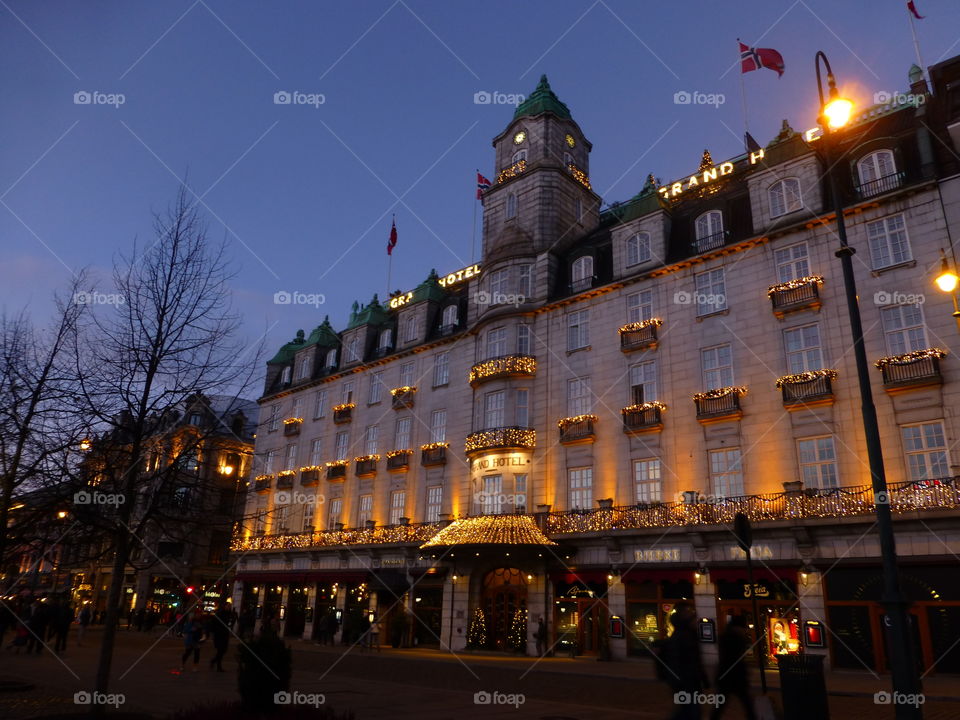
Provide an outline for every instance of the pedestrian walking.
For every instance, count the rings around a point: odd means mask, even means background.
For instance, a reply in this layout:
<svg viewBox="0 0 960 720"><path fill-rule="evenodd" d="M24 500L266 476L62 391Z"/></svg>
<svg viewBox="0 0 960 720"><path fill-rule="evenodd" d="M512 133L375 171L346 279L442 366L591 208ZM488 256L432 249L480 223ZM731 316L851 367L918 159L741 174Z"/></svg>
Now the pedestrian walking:
<svg viewBox="0 0 960 720"><path fill-rule="evenodd" d="M735 615L728 622L724 632L719 639L718 646L719 655L716 680L717 691L724 696L721 704L717 705L711 715L711 720L716 720L723 716L732 697L737 697L742 705L747 720L756 720L756 715L753 700L750 694L748 667L747 661L751 654L752 644L744 615Z"/></svg>
<svg viewBox="0 0 960 720"><path fill-rule="evenodd" d="M89 604L84 604L78 615L78 624L77 643L78 647L82 647L84 638L92 619L92 613Z"/></svg>
<svg viewBox="0 0 960 720"><path fill-rule="evenodd" d="M49 609L39 600L34 600L29 609L29 614L27 622L27 626L29 633L29 637L27 643L27 653L29 654L34 651L38 654L42 653L43 648L48 626L50 619Z"/></svg>
<svg viewBox="0 0 960 720"><path fill-rule="evenodd" d="M211 617L209 624L210 634L213 640L213 645L216 652L209 663L211 668L215 667L218 672L223 672L222 660L227 650L229 642L231 617L231 612L222 606Z"/></svg>
<svg viewBox="0 0 960 720"><path fill-rule="evenodd" d="M375 618L370 626L369 633L369 639L370 647L378 652L381 652L380 642L381 624L380 619Z"/></svg>
<svg viewBox="0 0 960 720"><path fill-rule="evenodd" d="M538 657L543 657L546 652L546 646L547 632L544 618L540 615L538 622L537 630L535 631L536 651Z"/></svg>
<svg viewBox="0 0 960 720"><path fill-rule="evenodd" d="M201 644L204 632L202 615L200 611L196 610L193 614L184 616L182 627L182 635L184 643L184 652L181 658L180 672L183 672L188 658L193 654L193 672L197 672L199 663Z"/></svg>
<svg viewBox="0 0 960 720"><path fill-rule="evenodd" d="M66 651L67 640L70 628L74 620L74 614L72 605L69 601L65 600L56 606L56 612L52 620L53 630L55 643L54 648L55 652L60 653Z"/></svg>
<svg viewBox="0 0 960 720"><path fill-rule="evenodd" d="M670 621L674 629L672 635L659 648L658 661L658 675L670 685L674 695L675 710L671 716L672 720L699 720L701 713L697 700L707 684L706 674L703 667L696 625L696 612L689 603L681 602L676 605Z"/></svg>

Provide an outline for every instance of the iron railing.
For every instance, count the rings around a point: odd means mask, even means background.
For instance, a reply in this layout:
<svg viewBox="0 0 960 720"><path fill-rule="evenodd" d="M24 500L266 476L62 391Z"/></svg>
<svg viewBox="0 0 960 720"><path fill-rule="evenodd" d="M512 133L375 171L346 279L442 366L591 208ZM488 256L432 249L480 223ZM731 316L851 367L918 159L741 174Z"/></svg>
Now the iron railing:
<svg viewBox="0 0 960 720"><path fill-rule="evenodd" d="M857 194L860 199L868 198L894 190L904 185L905 175L904 171L894 173L890 174L869 182L860 184L856 188Z"/></svg>
<svg viewBox="0 0 960 720"><path fill-rule="evenodd" d="M589 439L595 436L594 420L590 418L586 418L564 425L559 428L560 433L559 442L566 443Z"/></svg>
<svg viewBox="0 0 960 720"><path fill-rule="evenodd" d="M656 344L658 339L657 325L652 323L636 330L625 330L620 332L620 338L621 350L625 352L646 348Z"/></svg>
<svg viewBox="0 0 960 720"><path fill-rule="evenodd" d="M818 305L820 301L819 290L820 285L815 279L793 288L771 291L770 296L773 312L780 313L797 310Z"/></svg>
<svg viewBox="0 0 960 720"><path fill-rule="evenodd" d="M721 231L712 234L697 238L693 243L694 250L699 253L720 248L725 244L727 235L726 231Z"/></svg>
<svg viewBox="0 0 960 720"><path fill-rule="evenodd" d="M781 387L783 404L787 405L800 404L823 400L833 397L832 379L827 376L820 376L804 382L783 383Z"/></svg>
<svg viewBox="0 0 960 720"><path fill-rule="evenodd" d="M921 384L925 385L940 382L942 378L939 359L935 357L926 357L903 363L889 363L882 366L882 374L884 387L897 387Z"/></svg>

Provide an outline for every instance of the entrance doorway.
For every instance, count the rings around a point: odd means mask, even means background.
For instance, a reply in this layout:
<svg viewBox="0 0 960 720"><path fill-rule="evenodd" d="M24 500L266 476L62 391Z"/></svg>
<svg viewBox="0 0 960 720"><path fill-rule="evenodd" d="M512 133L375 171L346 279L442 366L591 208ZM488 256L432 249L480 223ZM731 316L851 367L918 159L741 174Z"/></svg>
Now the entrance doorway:
<svg viewBox="0 0 960 720"><path fill-rule="evenodd" d="M481 604L486 622L488 647L500 650L514 650L518 640L526 641L527 577L517 568L501 568L489 572L484 578L481 599Z"/></svg>
<svg viewBox="0 0 960 720"><path fill-rule="evenodd" d="M560 585L555 603L555 625L557 636L555 653L559 654L568 653L572 655L596 655L600 652L602 637L607 625L608 615L604 588L596 583L579 583Z"/></svg>

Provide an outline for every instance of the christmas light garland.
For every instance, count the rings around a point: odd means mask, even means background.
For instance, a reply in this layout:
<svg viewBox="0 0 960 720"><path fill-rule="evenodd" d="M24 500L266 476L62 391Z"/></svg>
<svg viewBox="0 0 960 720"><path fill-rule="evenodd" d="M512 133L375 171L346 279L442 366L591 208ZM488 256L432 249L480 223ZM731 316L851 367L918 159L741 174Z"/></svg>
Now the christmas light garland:
<svg viewBox="0 0 960 720"><path fill-rule="evenodd" d="M584 421L597 422L599 418L597 415L591 414L582 414L576 416L561 418L557 423L558 428L562 430L570 426Z"/></svg>
<svg viewBox="0 0 960 720"><path fill-rule="evenodd" d="M450 443L446 441L439 441L420 445L420 450L425 451L443 449L450 447Z"/></svg>
<svg viewBox="0 0 960 720"><path fill-rule="evenodd" d="M572 163L567 166L570 172L576 180L586 187L589 190L593 190L588 177L582 170L581 170Z"/></svg>
<svg viewBox="0 0 960 720"><path fill-rule="evenodd" d="M354 462L359 463L373 461L371 462L376 462L380 460L380 454L369 454L367 455L357 456L354 458Z"/></svg>
<svg viewBox="0 0 960 720"><path fill-rule="evenodd" d="M619 333L622 334L639 331L651 327L659 327L663 325L663 320L659 318L653 318L642 321L625 324L619 328Z"/></svg>
<svg viewBox="0 0 960 720"><path fill-rule="evenodd" d="M497 180L498 184L501 183L522 173L526 170L526 160L520 160L509 167L502 169L498 174Z"/></svg>
<svg viewBox="0 0 960 720"><path fill-rule="evenodd" d="M340 467L344 467L348 464L348 460L344 459L342 460L337 460L326 462L325 465L327 468Z"/></svg>
<svg viewBox="0 0 960 720"><path fill-rule="evenodd" d="M278 477L281 478L294 476L297 472L294 470L284 470L277 473Z"/></svg>
<svg viewBox="0 0 960 720"><path fill-rule="evenodd" d="M503 447L510 447L533 448L536 444L536 431L532 429L514 428L497 428L469 434L466 439L465 446L465 452L469 453L490 448Z"/></svg>
<svg viewBox="0 0 960 720"><path fill-rule="evenodd" d="M947 355L947 351L939 348L930 348L928 349L915 351L895 356L889 356L881 358L875 362L875 366L880 369L887 365L905 365L925 359L941 359Z"/></svg>
<svg viewBox="0 0 960 720"><path fill-rule="evenodd" d="M747 386L729 386L701 392L692 395L692 399L695 401L720 398L731 394L735 394L739 396L743 396L747 394Z"/></svg>
<svg viewBox="0 0 960 720"><path fill-rule="evenodd" d="M816 276L807 276L768 287L768 297L773 297L776 293L797 289L808 285L815 284L818 286L822 286L824 282L824 278L818 275Z"/></svg>
<svg viewBox="0 0 960 720"><path fill-rule="evenodd" d="M537 367L536 357L527 355L510 355L489 359L476 364L469 371L469 383L481 379L486 379L504 374L535 375Z"/></svg>
<svg viewBox="0 0 960 720"><path fill-rule="evenodd" d="M334 412L341 412L347 410L351 410L355 408L356 404L352 402L344 403L336 405L332 408Z"/></svg>
<svg viewBox="0 0 960 720"><path fill-rule="evenodd" d="M783 385L801 384L813 381L822 378L826 378L832 381L836 379L838 375L838 371L831 369L823 369L782 376L776 380L776 386L779 390Z"/></svg>
<svg viewBox="0 0 960 720"><path fill-rule="evenodd" d="M305 420L301 417L291 417L283 420L283 424L285 425L302 424Z"/></svg>
<svg viewBox="0 0 960 720"><path fill-rule="evenodd" d="M407 394L412 394L417 392L417 386L401 386L390 390L391 395L395 397L398 395Z"/></svg>
<svg viewBox="0 0 960 720"><path fill-rule="evenodd" d="M385 454L388 459L400 456L407 456L412 455L413 451L410 449L399 449L395 450L391 450Z"/></svg>
<svg viewBox="0 0 960 720"><path fill-rule="evenodd" d="M421 548L448 547L460 545L523 545L552 546L557 545L542 533L531 516L517 514L513 515L493 515L463 518L458 519L438 532L435 536L423 544Z"/></svg>
<svg viewBox="0 0 960 720"><path fill-rule="evenodd" d="M651 401L640 404L636 404L625 407L621 409L621 414L626 414L637 413L655 409L662 411L666 410L666 405L658 401Z"/></svg>
<svg viewBox="0 0 960 720"><path fill-rule="evenodd" d="M317 465L310 465L308 466L304 466L300 468L300 472L303 473L312 472L321 470L321 467Z"/></svg>

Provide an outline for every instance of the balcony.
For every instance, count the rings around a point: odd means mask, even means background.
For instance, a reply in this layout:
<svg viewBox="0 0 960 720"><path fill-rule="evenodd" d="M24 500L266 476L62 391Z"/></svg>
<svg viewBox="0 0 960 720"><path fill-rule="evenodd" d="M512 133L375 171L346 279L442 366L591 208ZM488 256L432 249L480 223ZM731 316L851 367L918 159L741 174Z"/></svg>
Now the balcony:
<svg viewBox="0 0 960 720"><path fill-rule="evenodd" d="M588 177L585 172L584 172L574 164L570 163L567 168L571 175L587 189L593 190Z"/></svg>
<svg viewBox="0 0 960 720"><path fill-rule="evenodd" d="M630 323L619 328L621 351L625 353L640 350L657 348L658 342L658 329L662 324L662 320L655 318L640 322Z"/></svg>
<svg viewBox="0 0 960 720"><path fill-rule="evenodd" d="M276 484L276 488L279 490L283 490L292 489L294 485L295 471L290 470L278 473Z"/></svg>
<svg viewBox="0 0 960 720"><path fill-rule="evenodd" d="M303 422L303 418L288 418L283 421L283 432L284 436L296 436L300 434L301 427Z"/></svg>
<svg viewBox="0 0 960 720"><path fill-rule="evenodd" d="M859 199L864 199L886 193L897 189L904 184L905 177L905 173L903 171L887 175L870 182L860 184L856 188L856 192Z"/></svg>
<svg viewBox="0 0 960 720"><path fill-rule="evenodd" d="M254 485L254 491L258 493L264 493L270 490L274 476L272 475L260 475L255 478Z"/></svg>
<svg viewBox="0 0 960 720"><path fill-rule="evenodd" d="M406 449L401 450L395 450L387 453L387 458L386 467L389 472L405 472L409 469L410 461L413 451Z"/></svg>
<svg viewBox="0 0 960 720"><path fill-rule="evenodd" d="M924 387L941 385L943 381L940 366L940 360L946 355L946 351L938 348L931 348L901 355L882 358L874 364L881 370L885 390L891 394Z"/></svg>
<svg viewBox="0 0 960 720"><path fill-rule="evenodd" d="M694 252L701 253L717 249L723 247L726 241L727 234L725 231L721 231L698 238L692 243Z"/></svg>
<svg viewBox="0 0 960 720"><path fill-rule="evenodd" d="M595 438L595 424L598 420L597 415L588 414L564 418L558 421L559 435L559 440L561 444L568 445L594 442Z"/></svg>
<svg viewBox="0 0 960 720"><path fill-rule="evenodd" d="M398 410L413 407L417 390L416 386L403 386L391 389L392 403L392 408Z"/></svg>
<svg viewBox="0 0 960 720"><path fill-rule="evenodd" d="M447 451L449 444L445 442L437 442L426 444L421 446L421 465L425 467L442 466L446 464L447 458Z"/></svg>
<svg viewBox="0 0 960 720"><path fill-rule="evenodd" d="M355 474L359 477L371 477L377 474L377 466L380 456L376 454L369 455L361 456L355 458Z"/></svg>
<svg viewBox="0 0 960 720"><path fill-rule="evenodd" d="M346 467L347 463L344 459L343 461L335 461L326 463L326 479L333 482L340 481L344 481L346 478Z"/></svg>
<svg viewBox="0 0 960 720"><path fill-rule="evenodd" d="M632 405L622 409L623 431L627 434L643 434L659 432L663 429L662 413L667 408L660 402L648 402L642 404Z"/></svg>
<svg viewBox="0 0 960 720"><path fill-rule="evenodd" d="M693 398L696 405L697 419L702 424L739 419L743 415L740 400L740 398L747 393L747 388L733 386L697 393Z"/></svg>
<svg viewBox="0 0 960 720"><path fill-rule="evenodd" d="M311 487L319 484L320 474L320 466L305 466L300 469L301 473L301 486L306 487Z"/></svg>
<svg viewBox="0 0 960 720"><path fill-rule="evenodd" d="M491 380L514 377L531 377L535 375L537 365L535 357L530 355L507 355L487 359L472 366L469 375L469 383L473 387Z"/></svg>
<svg viewBox="0 0 960 720"><path fill-rule="evenodd" d="M493 450L532 450L536 444L536 431L532 428L511 426L485 429L468 435L465 442L465 453L470 455Z"/></svg>
<svg viewBox="0 0 960 720"><path fill-rule="evenodd" d="M354 403L344 403L333 407L333 419L335 424L344 424L352 421L352 413L356 406Z"/></svg>
<svg viewBox="0 0 960 720"><path fill-rule="evenodd" d="M583 292L594 287L596 278L594 275L587 277L572 281L568 284L569 292L574 294Z"/></svg>
<svg viewBox="0 0 960 720"><path fill-rule="evenodd" d="M394 351L394 347L391 345L385 345L377 348L374 353L375 358L381 358L385 357L390 354Z"/></svg>
<svg viewBox="0 0 960 720"><path fill-rule="evenodd" d="M503 169L498 173L497 180L498 184L506 181L523 173L526 169L526 160L519 160L519 161Z"/></svg>
<svg viewBox="0 0 960 720"><path fill-rule="evenodd" d="M836 379L838 373L834 370L815 370L781 377L776 381L777 388L781 390L784 408L790 409L833 404L835 397L831 382Z"/></svg>
<svg viewBox="0 0 960 720"><path fill-rule="evenodd" d="M768 296L771 300L773 313L778 318L782 319L786 314L809 309L818 310L822 305L819 289L824 279L820 276L809 276L772 286L768 290Z"/></svg>

